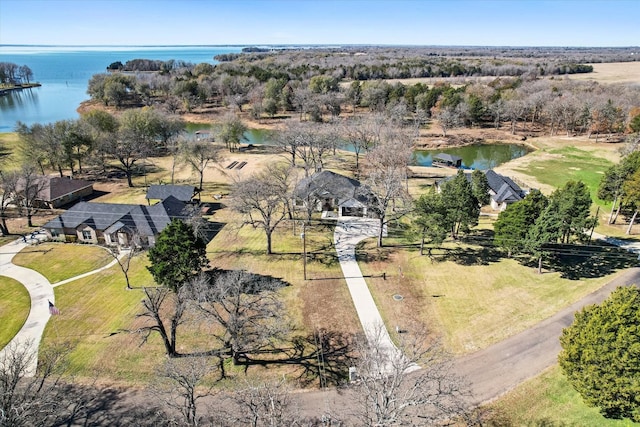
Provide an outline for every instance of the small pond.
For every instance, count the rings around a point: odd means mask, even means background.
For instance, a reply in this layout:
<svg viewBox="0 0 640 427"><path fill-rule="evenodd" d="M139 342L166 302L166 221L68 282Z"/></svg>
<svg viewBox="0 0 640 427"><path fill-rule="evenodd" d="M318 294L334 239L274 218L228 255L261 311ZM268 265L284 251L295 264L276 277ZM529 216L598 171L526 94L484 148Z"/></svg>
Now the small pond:
<svg viewBox="0 0 640 427"><path fill-rule="evenodd" d="M523 156L532 151L529 147L517 144L479 144L460 147L435 150L416 150L414 153L415 164L419 166L432 166L432 156L439 153L446 153L462 157L463 167L467 169L476 169L485 170L494 168L509 161ZM259 145L264 144L270 144L273 138L273 131L264 129L250 129L245 132L242 143ZM211 125L188 123L186 132L193 133L198 130L208 130L212 129ZM351 151L348 146L343 149Z"/></svg>
<svg viewBox="0 0 640 427"><path fill-rule="evenodd" d="M462 158L463 167L467 169L476 169L485 170L492 169L511 160L524 156L532 151L529 147L516 144L479 144L460 147L437 150L416 150L414 153L415 164L421 166L431 166L433 155L444 153L455 155Z"/></svg>

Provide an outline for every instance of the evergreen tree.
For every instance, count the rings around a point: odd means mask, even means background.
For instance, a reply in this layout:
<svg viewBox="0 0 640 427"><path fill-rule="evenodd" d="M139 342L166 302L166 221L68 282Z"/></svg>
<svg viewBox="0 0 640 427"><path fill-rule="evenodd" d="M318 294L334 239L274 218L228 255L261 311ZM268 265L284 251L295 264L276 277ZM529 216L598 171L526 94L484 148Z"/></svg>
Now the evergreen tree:
<svg viewBox="0 0 640 427"><path fill-rule="evenodd" d="M538 190L533 190L522 200L512 204L499 214L498 218L494 225L494 244L508 251L508 258L514 253L525 249L527 234L543 211L547 204L547 198Z"/></svg>
<svg viewBox="0 0 640 427"><path fill-rule="evenodd" d="M474 194L472 186L462 170L459 170L455 177L444 182L441 187L441 194L442 200L446 213L443 226L450 230L452 238L456 239L460 231L467 232L473 226L477 225L480 211L479 201Z"/></svg>
<svg viewBox="0 0 640 427"><path fill-rule="evenodd" d="M196 236L192 226L178 219L173 219L169 225L158 235L155 245L150 249L148 255L151 265L147 267L157 284L177 291L185 283L199 274L202 268L208 265L208 261L206 257L206 244L200 237Z"/></svg>
<svg viewBox="0 0 640 427"><path fill-rule="evenodd" d="M570 382L589 406L598 407L604 417L618 419L627 418L640 423L640 335L637 330L640 323L640 289L634 286L616 289L602 304L587 307L576 314L573 324L564 330L560 339L562 350L559 356L559 364Z"/></svg>
<svg viewBox="0 0 640 427"><path fill-rule="evenodd" d="M432 190L430 193L424 194L415 202L415 211L416 217L414 225L421 237L420 252L423 256L425 243L433 245L428 248L429 256L431 256L432 246L439 247L445 239L448 230L444 227L445 221L446 211L443 204L441 195Z"/></svg>

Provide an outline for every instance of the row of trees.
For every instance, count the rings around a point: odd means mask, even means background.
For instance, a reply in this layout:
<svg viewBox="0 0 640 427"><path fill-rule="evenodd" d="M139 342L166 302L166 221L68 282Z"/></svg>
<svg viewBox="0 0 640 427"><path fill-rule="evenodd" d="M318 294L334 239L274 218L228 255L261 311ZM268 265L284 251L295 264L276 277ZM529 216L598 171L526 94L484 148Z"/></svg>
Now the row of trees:
<svg viewBox="0 0 640 427"><path fill-rule="evenodd" d="M9 84L11 85L23 83L29 83L33 78L33 73L31 69L26 65L22 65L20 66L14 63L8 62L0 62L0 84Z"/></svg>
<svg viewBox="0 0 640 427"><path fill-rule="evenodd" d="M169 154L173 157L172 181L176 164L180 162L188 164L198 173L200 187L202 187L204 170L210 162L217 160L220 147L213 144L209 141L200 141L185 134L185 122L177 116L172 116L152 108L144 108L133 110L128 110L117 116L103 110L95 109L90 111L77 120L64 120L47 124L34 124L30 126L18 122L16 129L21 141L20 151L24 159L30 164L37 166L42 174L51 169L56 170L62 177L67 170L73 175L77 172L82 173L87 166L104 171L113 168L122 171L126 177L129 186L133 186L132 178L134 173L145 166L141 164L146 158ZM220 137L230 149L235 148L246 128L233 114L221 126Z"/></svg>

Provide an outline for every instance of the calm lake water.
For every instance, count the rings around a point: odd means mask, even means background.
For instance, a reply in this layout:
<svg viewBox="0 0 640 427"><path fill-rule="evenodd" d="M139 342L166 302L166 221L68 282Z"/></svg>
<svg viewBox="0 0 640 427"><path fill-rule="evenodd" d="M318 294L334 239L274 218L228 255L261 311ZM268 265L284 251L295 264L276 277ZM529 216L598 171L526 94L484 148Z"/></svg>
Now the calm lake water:
<svg viewBox="0 0 640 427"><path fill-rule="evenodd" d="M458 156L462 158L463 167L470 169L476 169L485 170L492 169L502 164L525 155L533 150L523 145L511 144L480 144L461 147L438 150L417 150L414 152L415 164L421 166L432 166L432 156L441 153L445 153Z"/></svg>
<svg viewBox="0 0 640 427"><path fill-rule="evenodd" d="M78 117L76 110L82 101L89 99L86 93L88 82L92 75L105 72L107 66L116 61L125 62L132 59L181 60L196 64L204 62L214 64L218 62L213 59L216 54L237 52L241 52L242 46L126 47L76 47L38 46L12 46L0 45L0 62L11 62L16 64L29 66L33 72L33 80L41 83L42 87L14 92L5 96L0 96L0 132L11 132L18 120L28 124L53 122L66 119L74 119Z"/></svg>
<svg viewBox="0 0 640 427"><path fill-rule="evenodd" d="M463 167L467 169L476 169L485 170L492 169L511 160L521 157L533 151L526 146L515 144L478 144L468 146L437 150L418 150L414 151L414 164L420 166L431 166L433 156L440 153L445 153L460 156L463 160ZM251 129L244 133L244 144L273 144L274 131L263 129ZM193 133L198 130L210 130L211 126L204 124L190 124L186 127L188 132ZM344 149L351 151L349 146L344 147Z"/></svg>

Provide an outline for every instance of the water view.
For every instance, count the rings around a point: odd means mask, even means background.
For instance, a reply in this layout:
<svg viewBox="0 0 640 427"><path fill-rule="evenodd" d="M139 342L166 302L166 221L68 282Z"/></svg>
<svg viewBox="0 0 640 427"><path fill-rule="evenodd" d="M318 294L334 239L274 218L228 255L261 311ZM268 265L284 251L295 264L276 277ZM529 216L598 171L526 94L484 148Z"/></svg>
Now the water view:
<svg viewBox="0 0 640 427"><path fill-rule="evenodd" d="M33 80L42 83L41 87L19 91L15 91L0 97L0 132L9 132L13 130L17 120L27 124L52 122L67 119L74 119L78 117L77 109L82 101L89 99L86 93L88 82L92 75L105 72L107 66L116 61L125 62L132 59L181 60L194 63L208 63L215 64L214 56L223 53L240 52L242 47L238 46L134 47L102 47L10 46L2 45L0 49L0 62L11 62L19 65L27 65L33 72Z"/></svg>
<svg viewBox="0 0 640 427"><path fill-rule="evenodd" d="M433 156L440 153L445 153L457 156L462 158L463 167L467 169L476 169L485 170L492 169L502 164L525 155L532 151L531 149L526 146L515 144L479 144L460 147L437 150L416 150L414 153L415 164L421 166L432 166Z"/></svg>

